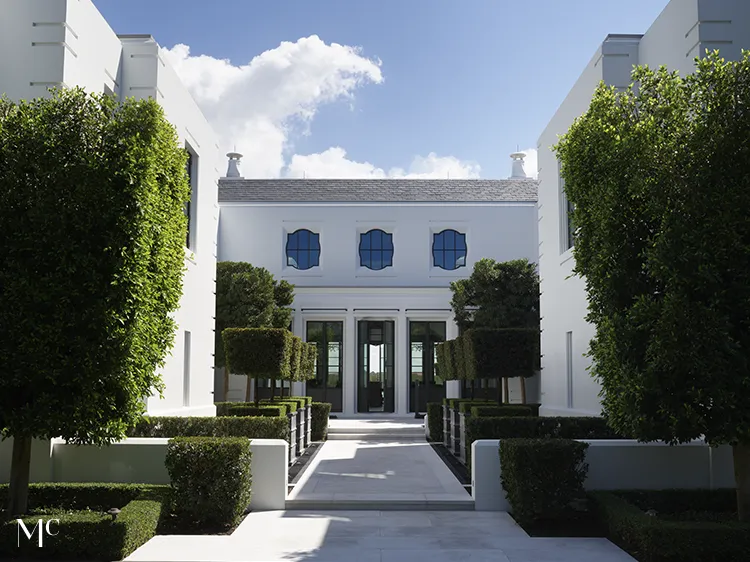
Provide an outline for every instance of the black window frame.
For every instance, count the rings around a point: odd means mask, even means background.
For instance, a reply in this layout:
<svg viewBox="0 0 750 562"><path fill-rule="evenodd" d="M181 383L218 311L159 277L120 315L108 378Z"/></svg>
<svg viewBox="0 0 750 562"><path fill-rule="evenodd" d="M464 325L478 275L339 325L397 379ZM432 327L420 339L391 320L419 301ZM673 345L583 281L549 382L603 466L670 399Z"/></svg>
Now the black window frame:
<svg viewBox="0 0 750 562"><path fill-rule="evenodd" d="M438 268L448 271L453 271L466 266L468 254L468 245L466 241L466 233L462 233L454 229L445 229L441 231L433 234L432 253L433 261L433 265ZM455 258L452 262L453 267L446 267L446 255L450 252L454 253ZM453 243L448 248L446 242L448 233L453 233ZM459 265L458 262L461 257L463 258L463 263ZM458 238L463 242L459 248ZM440 248L436 247L440 239ZM462 256L458 256L461 251Z"/></svg>
<svg viewBox="0 0 750 562"><path fill-rule="evenodd" d="M359 249L360 266L375 271L379 271L393 266L393 259L395 252L395 247L393 241L393 234L377 228L360 234ZM372 267L375 262L373 256L380 256L380 267ZM378 234L377 243L373 244L376 232ZM374 245L378 246L373 249Z"/></svg>
<svg viewBox="0 0 750 562"><path fill-rule="evenodd" d="M320 234L312 231L306 228L301 228L287 234L287 238L285 247L286 265L301 271L305 271L320 266L321 247L320 238ZM307 233L308 244L303 248L298 241L302 232ZM308 267L300 267L300 261L299 256L304 253L307 253Z"/></svg>

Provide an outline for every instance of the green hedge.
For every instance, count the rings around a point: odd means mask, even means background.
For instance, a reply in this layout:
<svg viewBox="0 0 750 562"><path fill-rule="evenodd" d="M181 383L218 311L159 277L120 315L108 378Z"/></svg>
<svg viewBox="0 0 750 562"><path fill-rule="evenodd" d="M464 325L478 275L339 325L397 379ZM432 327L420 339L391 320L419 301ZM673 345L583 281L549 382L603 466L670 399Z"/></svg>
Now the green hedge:
<svg viewBox="0 0 750 562"><path fill-rule="evenodd" d="M467 375L467 381L476 378L498 379L506 377L529 377L534 374L537 363L534 356L538 351L539 330L514 328L512 329L471 329L461 336L463 355L462 361L467 364L463 367Z"/></svg>
<svg viewBox="0 0 750 562"><path fill-rule="evenodd" d="M456 364L455 357L455 340L448 340L442 344L445 362L442 371L444 380L457 380Z"/></svg>
<svg viewBox="0 0 750 562"><path fill-rule="evenodd" d="M287 330L275 328L229 328L222 331L227 367L231 373L246 375L252 378L267 379L289 379L291 375L291 367L290 362L293 344L293 334Z"/></svg>
<svg viewBox="0 0 750 562"><path fill-rule="evenodd" d="M608 426L603 418L593 417L506 417L472 417L466 421L466 438L468 443L481 439L534 438L602 439L627 439L616 432Z"/></svg>
<svg viewBox="0 0 750 562"><path fill-rule="evenodd" d="M302 348L302 354L300 363L299 380L302 381L314 379L316 374L315 374L317 355L317 347L312 343L304 342Z"/></svg>
<svg viewBox="0 0 750 562"><path fill-rule="evenodd" d="M708 520L712 513L736 514L736 490L649 490L645 491L607 492L593 492L589 494L606 525L609 538L642 562L705 562L714 561L729 562L750 560L750 523L742 523L736 520ZM705 521L675 520L678 513L704 514ZM655 509L657 516L646 515L645 510Z"/></svg>
<svg viewBox="0 0 750 562"><path fill-rule="evenodd" d="M289 359L290 363L289 380L296 381L302 380L300 373L302 358L302 354L306 352L303 348L304 344L303 340L299 337L293 335L290 341L291 348L290 350Z"/></svg>
<svg viewBox="0 0 750 562"><path fill-rule="evenodd" d="M541 520L558 519L569 515L571 502L585 497L583 486L588 467L585 463L585 454L588 444L568 439L511 439L501 440L499 450L502 486L506 492L513 516L520 524L526 524Z"/></svg>
<svg viewBox="0 0 750 562"><path fill-rule="evenodd" d="M329 417L332 405L329 403L321 403L313 402L311 406L312 419L311 430L311 437L312 441L322 441L327 438L328 424Z"/></svg>
<svg viewBox="0 0 750 562"><path fill-rule="evenodd" d="M129 437L159 437L163 438L200 436L209 437L243 437L253 439L282 439L289 440L289 424L287 418L261 417L151 417L143 419L127 433Z"/></svg>
<svg viewBox="0 0 750 562"><path fill-rule="evenodd" d="M289 408L290 412L296 412L300 409L304 409L305 407L306 400L302 398L282 397L276 397L272 399L266 399L260 400L260 404L274 405L279 404L286 404Z"/></svg>
<svg viewBox="0 0 750 562"><path fill-rule="evenodd" d="M434 366L434 376L443 378L443 380L447 380L445 376L446 369L445 364L446 359L445 356L445 346L444 342L435 344L435 354L436 358Z"/></svg>
<svg viewBox="0 0 750 562"><path fill-rule="evenodd" d="M471 410L471 416L475 418L478 417L518 417L533 416L533 409L529 407L521 405L505 406L475 406L470 403Z"/></svg>
<svg viewBox="0 0 750 562"><path fill-rule="evenodd" d="M149 486L118 484L77 484L29 484L29 507L40 511L23 518L26 527L31 533L39 519L58 518L60 524L52 523L53 536L45 534L43 548L38 547L38 534L34 534L31 541L26 538L22 529L19 543L19 530L15 520L0 524L0 556L4 559L32 559L43 558L49 560L122 560L155 535L166 508L169 488L165 486ZM113 506L122 510L114 523L105 512ZM7 496L7 484L0 489L4 501ZM88 508L93 511L79 511Z"/></svg>
<svg viewBox="0 0 750 562"><path fill-rule="evenodd" d="M296 400L302 400L304 405L303 407L305 407L312 404L313 400L313 398L308 396L290 396L292 397L287 397Z"/></svg>
<svg viewBox="0 0 750 562"><path fill-rule="evenodd" d="M497 402L493 401L476 399L478 400L467 401L457 402L458 412L465 414L469 414L472 408L476 406L498 406Z"/></svg>
<svg viewBox="0 0 750 562"><path fill-rule="evenodd" d="M223 403L216 403L217 411L217 416L223 417L226 416L249 416L272 417L285 417L289 410L287 403L281 404L260 404L256 407L254 402L249 403L241 402L225 402Z"/></svg>
<svg viewBox="0 0 750 562"><path fill-rule="evenodd" d="M430 441L443 443L443 413L442 404L438 403L427 403L427 414L429 438Z"/></svg>
<svg viewBox="0 0 750 562"><path fill-rule="evenodd" d="M467 368L467 361L465 351L464 339L460 337L453 340L452 348L453 352L453 359L454 375L457 380L473 380L468 378Z"/></svg>
<svg viewBox="0 0 750 562"><path fill-rule="evenodd" d="M171 501L171 512L175 515L181 526L192 527L204 526L222 528L235 526L250 504L251 492L251 459L250 440L241 438L179 437L169 441L165 462L172 488Z"/></svg>

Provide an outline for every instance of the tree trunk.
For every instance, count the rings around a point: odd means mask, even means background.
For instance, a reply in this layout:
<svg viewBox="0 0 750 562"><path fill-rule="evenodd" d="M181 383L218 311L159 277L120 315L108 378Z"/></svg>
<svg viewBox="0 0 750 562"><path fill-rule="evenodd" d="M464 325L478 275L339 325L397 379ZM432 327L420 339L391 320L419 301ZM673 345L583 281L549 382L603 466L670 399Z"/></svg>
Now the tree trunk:
<svg viewBox="0 0 750 562"><path fill-rule="evenodd" d="M521 398L522 404L526 404L527 402L526 390L525 377L520 377L521 393Z"/></svg>
<svg viewBox="0 0 750 562"><path fill-rule="evenodd" d="M505 404L510 403L509 390L509 382L507 377L503 377L503 383L505 399Z"/></svg>
<svg viewBox="0 0 750 562"><path fill-rule="evenodd" d="M259 398L258 379L256 378L252 380L254 380L254 396L255 406L258 407L259 403Z"/></svg>
<svg viewBox="0 0 750 562"><path fill-rule="evenodd" d="M272 401L275 397L275 391L276 389L275 384L276 380L274 379L269 379L270 387L270 397Z"/></svg>
<svg viewBox="0 0 750 562"><path fill-rule="evenodd" d="M28 492L29 482L32 438L29 436L14 436L9 487L9 492L7 508L7 516L9 520L14 516L26 514L28 506Z"/></svg>
<svg viewBox="0 0 750 562"><path fill-rule="evenodd" d="M224 394L223 401L228 402L228 397L230 382L230 375L228 370L225 366L223 370L224 371L223 375L224 381Z"/></svg>
<svg viewBox="0 0 750 562"><path fill-rule="evenodd" d="M251 400L251 391L252 379L249 377L247 377L246 394L245 398L245 402L250 402ZM256 390L256 394L257 396L257 392Z"/></svg>
<svg viewBox="0 0 750 562"><path fill-rule="evenodd" d="M738 516L740 521L750 521L750 442L744 442L733 446L733 458L736 486Z"/></svg>

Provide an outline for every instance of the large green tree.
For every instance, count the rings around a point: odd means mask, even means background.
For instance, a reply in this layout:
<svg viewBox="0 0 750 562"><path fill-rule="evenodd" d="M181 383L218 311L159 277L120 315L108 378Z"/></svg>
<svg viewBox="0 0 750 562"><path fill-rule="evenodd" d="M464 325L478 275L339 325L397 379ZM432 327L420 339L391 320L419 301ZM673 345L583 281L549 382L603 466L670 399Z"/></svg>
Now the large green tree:
<svg viewBox="0 0 750 562"><path fill-rule="evenodd" d="M246 262L225 262L217 262L216 293L215 365L218 368L225 368L226 363L222 333L226 328L288 328L291 321L291 305L294 299L294 286L284 280L275 280L274 276L266 269ZM224 376L224 400L226 400L229 386L229 371L225 369Z"/></svg>
<svg viewBox="0 0 750 562"><path fill-rule="evenodd" d="M733 446L739 517L750 520L750 219L750 53L745 52L740 62L726 62L715 52L696 62L696 72L683 78L664 69L636 68L631 88L620 92L601 84L587 112L576 121L557 146L568 199L574 204L573 219L577 227L574 251L576 273L584 278L589 301L588 319L596 329L590 348L592 374L601 382L603 411L615 429L647 441L685 442L702 437L711 445L728 444Z"/></svg>
<svg viewBox="0 0 750 562"><path fill-rule="evenodd" d="M540 324L539 303L539 278L536 265L525 259L498 262L489 258L483 258L475 263L471 276L451 283L452 296L451 305L457 325L462 332L472 328L485 329L505 329L514 328L539 329ZM521 377L521 388L525 403L525 379ZM505 384L505 394L507 400L508 392L507 378Z"/></svg>
<svg viewBox="0 0 750 562"><path fill-rule="evenodd" d="M104 445L122 437L143 413L144 398L163 388L158 371L174 341L175 323L170 314L177 309L181 297L187 220L182 210L189 197L185 151L179 147L176 132L166 119L160 106L152 100L117 102L111 97L86 94L80 89L54 91L52 97L17 103L0 99L0 295L0 434L14 438L12 458L8 515L26 512L30 462L31 440L61 437L75 443Z"/></svg>

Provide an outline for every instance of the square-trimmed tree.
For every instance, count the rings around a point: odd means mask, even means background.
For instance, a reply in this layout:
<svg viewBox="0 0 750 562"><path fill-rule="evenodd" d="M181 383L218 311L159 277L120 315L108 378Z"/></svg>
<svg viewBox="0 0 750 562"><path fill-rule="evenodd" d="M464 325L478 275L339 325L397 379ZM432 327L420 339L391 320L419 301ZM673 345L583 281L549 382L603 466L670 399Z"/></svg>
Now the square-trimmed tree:
<svg viewBox="0 0 750 562"><path fill-rule="evenodd" d="M53 91L50 97L16 103L0 99L0 246L3 253L0 269L0 435L13 438L8 516L26 512L32 439L64 438L74 443L103 445L119 439L143 415L143 399L163 388L158 371L173 344L176 325L171 315L178 307L181 295L187 222L183 209L190 193L186 170L187 157L160 106L153 100L128 100L119 104L112 96L90 95L79 88Z"/></svg>

